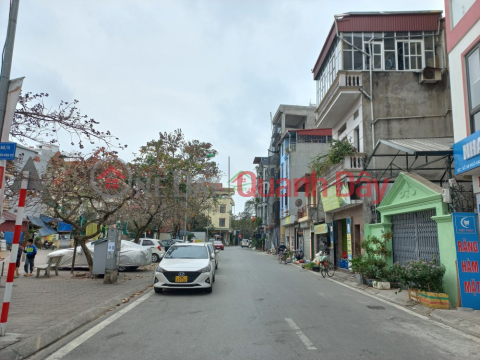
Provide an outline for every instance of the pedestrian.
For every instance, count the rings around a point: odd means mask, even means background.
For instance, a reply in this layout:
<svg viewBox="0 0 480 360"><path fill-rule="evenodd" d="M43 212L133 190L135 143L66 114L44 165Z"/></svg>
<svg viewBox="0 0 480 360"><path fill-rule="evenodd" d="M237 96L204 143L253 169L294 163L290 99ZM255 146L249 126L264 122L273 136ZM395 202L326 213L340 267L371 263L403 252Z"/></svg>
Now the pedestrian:
<svg viewBox="0 0 480 360"><path fill-rule="evenodd" d="M24 268L25 272L24 276L33 276L34 260L35 257L37 253L37 249L35 245L33 245L33 241L34 240L30 239L27 242L27 248L23 251L27 254L26 257ZM30 267L30 273L28 273L28 267Z"/></svg>
<svg viewBox="0 0 480 360"><path fill-rule="evenodd" d="M19 276L19 269L21 262L21 258L23 254L24 249L19 245L18 247L16 263L15 273L15 277L18 278Z"/></svg>

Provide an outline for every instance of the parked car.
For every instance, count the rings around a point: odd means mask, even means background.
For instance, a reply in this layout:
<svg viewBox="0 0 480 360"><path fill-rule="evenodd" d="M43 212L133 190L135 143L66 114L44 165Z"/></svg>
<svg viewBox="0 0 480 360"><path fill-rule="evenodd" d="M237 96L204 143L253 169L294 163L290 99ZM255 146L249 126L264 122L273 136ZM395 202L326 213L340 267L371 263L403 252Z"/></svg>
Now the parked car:
<svg viewBox="0 0 480 360"><path fill-rule="evenodd" d="M183 244L173 244L165 255L161 263L157 266L154 277L154 289L156 293L162 293L163 289L205 289L207 293L211 293L213 289L213 284L215 280L215 253L212 254L206 243L185 243Z"/></svg>
<svg viewBox="0 0 480 360"><path fill-rule="evenodd" d="M219 253L219 251L215 249L212 243L208 242L209 243L206 243L210 251L210 254L215 254L215 270L218 269Z"/></svg>
<svg viewBox="0 0 480 360"><path fill-rule="evenodd" d="M169 248L174 242L173 240L159 240L162 245L163 248L165 252L167 252Z"/></svg>
<svg viewBox="0 0 480 360"><path fill-rule="evenodd" d="M242 248L247 247L249 247L249 240L247 239L243 239L245 240L242 240L240 244Z"/></svg>
<svg viewBox="0 0 480 360"><path fill-rule="evenodd" d="M216 249L224 250L224 243L223 245L222 241L216 240L214 243L215 250Z"/></svg>
<svg viewBox="0 0 480 360"><path fill-rule="evenodd" d="M121 243L119 266L118 270L121 271L134 270L141 266L152 264L152 255L151 248L146 248L130 241L122 240ZM67 249L60 249L49 253L47 257L63 255L62 259L59 265L60 268L71 268L73 253L75 248L69 248ZM75 260L75 267L84 268L88 268L87 260L82 248L78 245ZM90 243L85 244L93 257L94 257L94 246Z"/></svg>
<svg viewBox="0 0 480 360"><path fill-rule="evenodd" d="M156 263L160 261L163 257L165 253L165 250L161 241L161 240L146 238L140 238L138 244L142 246L147 246L152 248L152 262ZM130 240L133 241L135 240Z"/></svg>

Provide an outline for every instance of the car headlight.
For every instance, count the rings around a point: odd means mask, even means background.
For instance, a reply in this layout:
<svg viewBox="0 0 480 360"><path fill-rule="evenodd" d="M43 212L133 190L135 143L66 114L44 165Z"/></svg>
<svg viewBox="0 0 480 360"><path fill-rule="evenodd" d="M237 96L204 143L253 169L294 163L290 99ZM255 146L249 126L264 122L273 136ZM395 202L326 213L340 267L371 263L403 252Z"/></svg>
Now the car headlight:
<svg viewBox="0 0 480 360"><path fill-rule="evenodd" d="M204 273L212 271L211 270L211 266L209 265L200 271L202 272L200 273Z"/></svg>
<svg viewBox="0 0 480 360"><path fill-rule="evenodd" d="M162 273L167 272L166 270L160 267L160 265L158 265L156 269L156 272L160 272Z"/></svg>

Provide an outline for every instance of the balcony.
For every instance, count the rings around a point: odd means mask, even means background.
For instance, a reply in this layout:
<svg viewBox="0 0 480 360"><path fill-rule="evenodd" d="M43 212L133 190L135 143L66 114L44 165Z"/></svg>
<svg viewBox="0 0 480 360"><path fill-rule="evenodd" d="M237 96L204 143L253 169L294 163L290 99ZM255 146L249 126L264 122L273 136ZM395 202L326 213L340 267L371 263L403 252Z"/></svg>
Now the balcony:
<svg viewBox="0 0 480 360"><path fill-rule="evenodd" d="M321 101L316 110L317 116L316 126L322 128L330 128L334 126L337 121L344 117L353 102L359 99L361 95L360 89L362 86L362 72L354 71L346 71L340 70L337 74L336 78Z"/></svg>
<svg viewBox="0 0 480 360"><path fill-rule="evenodd" d="M345 156L344 160L330 168L328 172L325 177L328 183L330 183L335 180L337 172L342 171L349 172L353 174L354 176L359 174L362 170L363 172L364 161L366 154L364 153L358 153L351 156Z"/></svg>

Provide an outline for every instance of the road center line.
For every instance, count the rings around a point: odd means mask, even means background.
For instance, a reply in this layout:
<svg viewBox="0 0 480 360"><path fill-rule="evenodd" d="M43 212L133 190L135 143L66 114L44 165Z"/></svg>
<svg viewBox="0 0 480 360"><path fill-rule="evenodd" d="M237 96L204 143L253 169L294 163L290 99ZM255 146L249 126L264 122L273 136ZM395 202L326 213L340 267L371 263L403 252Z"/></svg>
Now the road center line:
<svg viewBox="0 0 480 360"><path fill-rule="evenodd" d="M125 314L131 310L150 297L155 292L151 291L139 299L128 305L110 317L103 321L84 333L80 336L52 354L45 360L57 360L61 359L70 352L94 335Z"/></svg>
<svg viewBox="0 0 480 360"><path fill-rule="evenodd" d="M285 318L285 320L293 330L295 330L300 339L304 344L308 350L317 350L317 349L304 333L300 329L296 324L291 318Z"/></svg>

